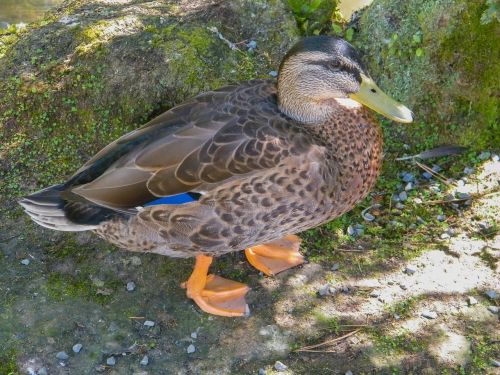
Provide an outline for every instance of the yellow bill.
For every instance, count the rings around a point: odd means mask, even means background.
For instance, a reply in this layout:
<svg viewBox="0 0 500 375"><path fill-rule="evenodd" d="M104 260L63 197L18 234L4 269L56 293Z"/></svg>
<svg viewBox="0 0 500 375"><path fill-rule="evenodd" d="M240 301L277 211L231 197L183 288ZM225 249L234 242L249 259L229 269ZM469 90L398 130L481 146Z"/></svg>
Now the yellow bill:
<svg viewBox="0 0 500 375"><path fill-rule="evenodd" d="M382 91L371 78L361 73L362 80L359 92L350 95L351 98L392 120L403 123L409 123L413 121L413 114L407 107L391 98Z"/></svg>

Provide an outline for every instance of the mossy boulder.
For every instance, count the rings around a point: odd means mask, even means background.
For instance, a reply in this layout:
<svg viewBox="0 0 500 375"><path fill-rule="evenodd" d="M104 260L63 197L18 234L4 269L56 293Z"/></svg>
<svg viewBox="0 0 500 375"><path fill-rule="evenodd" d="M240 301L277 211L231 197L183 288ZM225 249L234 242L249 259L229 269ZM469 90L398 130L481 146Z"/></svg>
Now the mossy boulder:
<svg viewBox="0 0 500 375"><path fill-rule="evenodd" d="M354 43L363 50L371 73L383 89L409 106L415 113L415 124L406 127L401 136L408 136L408 143L424 148L440 143L457 143L476 149L496 147L500 144L500 42L500 23L496 17L489 17L494 1L441 0L375 0L363 13L358 23Z"/></svg>
<svg viewBox="0 0 500 375"><path fill-rule="evenodd" d="M251 0L195 2L128 0L122 1L72 0L66 2L42 21L21 31L12 28L0 34L0 197L10 201L2 207L13 207L11 198L43 186L59 182L70 175L77 167L110 141L142 124L154 116L195 94L227 84L259 77L269 77L270 70L276 70L283 55L298 37L298 30L292 13L279 1Z"/></svg>

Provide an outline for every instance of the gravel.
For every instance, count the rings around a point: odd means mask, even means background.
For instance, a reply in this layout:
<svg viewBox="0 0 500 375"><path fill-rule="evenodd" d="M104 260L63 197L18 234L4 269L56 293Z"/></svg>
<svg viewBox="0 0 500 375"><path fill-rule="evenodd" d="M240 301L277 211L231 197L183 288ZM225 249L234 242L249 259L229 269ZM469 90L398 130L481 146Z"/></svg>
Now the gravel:
<svg viewBox="0 0 500 375"><path fill-rule="evenodd" d="M56 353L56 358L60 360L65 360L69 359L69 355L64 351L63 351Z"/></svg>
<svg viewBox="0 0 500 375"><path fill-rule="evenodd" d="M437 219L439 222L444 222L446 220L446 216L444 215L439 215L438 214Z"/></svg>
<svg viewBox="0 0 500 375"><path fill-rule="evenodd" d="M405 186L404 189L405 191L409 191L413 189L414 188L414 184L412 182L408 182Z"/></svg>
<svg viewBox="0 0 500 375"><path fill-rule="evenodd" d="M192 332L190 335L191 338L193 339L197 339L198 335L197 337L197 332L195 331L196 332Z"/></svg>
<svg viewBox="0 0 500 375"><path fill-rule="evenodd" d="M147 355L146 355L141 359L140 364L140 365L147 366L149 362L149 359Z"/></svg>
<svg viewBox="0 0 500 375"><path fill-rule="evenodd" d="M478 300L472 296L469 296L467 300L468 305L471 306L478 304Z"/></svg>
<svg viewBox="0 0 500 375"><path fill-rule="evenodd" d="M131 292L135 290L136 288L136 284L132 281L131 281L127 283L126 287L127 291Z"/></svg>
<svg viewBox="0 0 500 375"><path fill-rule="evenodd" d="M83 346L81 343L74 344L72 348L73 352L78 353L80 352Z"/></svg>
<svg viewBox="0 0 500 375"><path fill-rule="evenodd" d="M148 327L152 327L155 326L155 322L153 321L147 320L144 322L144 326Z"/></svg>
<svg viewBox="0 0 500 375"><path fill-rule="evenodd" d="M276 77L278 76L278 72L273 70L274 71L270 71L269 74L271 77Z"/></svg>
<svg viewBox="0 0 500 375"><path fill-rule="evenodd" d="M187 348L187 350L186 348L188 354L191 354L195 352L196 351L196 347L192 344L190 344Z"/></svg>
<svg viewBox="0 0 500 375"><path fill-rule="evenodd" d="M106 364L110 366L114 366L116 364L116 360L113 356L106 358Z"/></svg>
<svg viewBox="0 0 500 375"><path fill-rule="evenodd" d="M426 310L422 312L421 316L428 319L436 319L438 317L437 313L433 311Z"/></svg>
<svg viewBox="0 0 500 375"><path fill-rule="evenodd" d="M498 295L496 291L492 290L487 290L485 293L487 297L493 300L498 298Z"/></svg>
<svg viewBox="0 0 500 375"><path fill-rule="evenodd" d="M400 192L398 196L400 201L403 202L407 200L408 198L407 192L405 191L401 191L403 192Z"/></svg>
<svg viewBox="0 0 500 375"><path fill-rule="evenodd" d="M407 266L404 271L404 273L409 274L407 275L412 275L418 270L415 267L411 266Z"/></svg>
<svg viewBox="0 0 500 375"><path fill-rule="evenodd" d="M48 372L46 368L44 367L40 368L37 372L37 375L48 375Z"/></svg>
<svg viewBox="0 0 500 375"><path fill-rule="evenodd" d="M20 261L21 264L26 265L26 266L30 264L30 260L28 259L24 259Z"/></svg>
<svg viewBox="0 0 500 375"><path fill-rule="evenodd" d="M490 312L494 314L498 314L500 310L500 308L497 306L488 306L487 308Z"/></svg>
<svg viewBox="0 0 500 375"><path fill-rule="evenodd" d="M415 175L409 172L403 172L402 179L403 181L407 183L415 181Z"/></svg>
<svg viewBox="0 0 500 375"><path fill-rule="evenodd" d="M279 372L286 371L288 368L288 366L287 366L281 362L280 361L276 361L274 365L274 368Z"/></svg>

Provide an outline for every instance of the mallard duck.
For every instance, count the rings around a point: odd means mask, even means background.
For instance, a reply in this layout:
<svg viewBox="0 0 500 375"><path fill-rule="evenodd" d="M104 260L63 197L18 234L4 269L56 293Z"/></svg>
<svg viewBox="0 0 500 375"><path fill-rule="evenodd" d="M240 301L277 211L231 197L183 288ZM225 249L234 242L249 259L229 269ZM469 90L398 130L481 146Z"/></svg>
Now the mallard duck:
<svg viewBox="0 0 500 375"><path fill-rule="evenodd" d="M64 183L52 186L23 198L20 203L35 222L47 228L63 231L92 231L104 239L122 248L138 252L150 252L173 257L196 257L193 273L185 283L186 293L205 312L225 316L243 316L249 311L244 296L249 289L244 284L207 274L213 257L243 249L251 265L269 276L303 263L303 257L299 252L300 239L295 234L331 220L348 211L368 194L379 173L382 157L382 139L379 125L366 106L395 121L412 122L412 114L409 109L385 95L370 77L355 48L341 38L319 36L302 39L283 57L277 80L259 79L203 93L167 111L140 128L119 138L99 152Z"/></svg>

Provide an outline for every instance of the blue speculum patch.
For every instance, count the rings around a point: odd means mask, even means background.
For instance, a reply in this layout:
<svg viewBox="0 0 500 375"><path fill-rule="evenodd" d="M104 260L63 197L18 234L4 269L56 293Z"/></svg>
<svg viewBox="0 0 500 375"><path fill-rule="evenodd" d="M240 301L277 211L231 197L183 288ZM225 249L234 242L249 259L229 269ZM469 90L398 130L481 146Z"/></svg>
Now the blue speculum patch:
<svg viewBox="0 0 500 375"><path fill-rule="evenodd" d="M188 192L189 193L183 193L166 197L162 197L147 203L143 205L145 207L155 205L167 204L172 205L178 205L196 201L200 198L201 194Z"/></svg>

